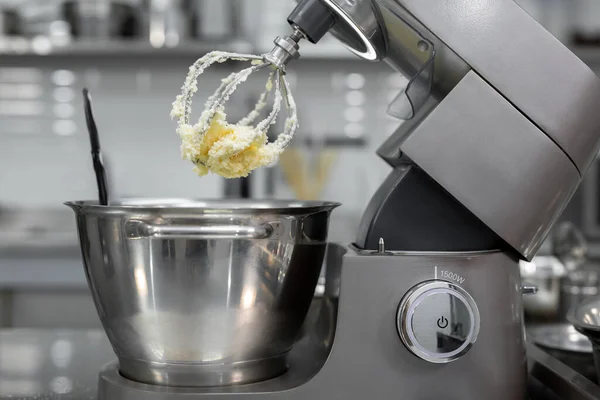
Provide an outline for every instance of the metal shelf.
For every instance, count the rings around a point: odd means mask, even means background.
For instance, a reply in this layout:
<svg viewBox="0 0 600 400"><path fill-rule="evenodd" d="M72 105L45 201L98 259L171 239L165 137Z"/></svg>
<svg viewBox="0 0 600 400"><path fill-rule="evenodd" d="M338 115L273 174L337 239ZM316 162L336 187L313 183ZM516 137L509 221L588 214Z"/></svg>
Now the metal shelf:
<svg viewBox="0 0 600 400"><path fill-rule="evenodd" d="M253 51L254 46L250 43L245 41L211 42L184 42L172 47L154 47L147 41L128 40L116 41L79 40L63 45L56 45L42 39L32 40L15 38L13 39L0 39L0 55L11 56L30 56L34 57L55 56L102 56L125 57L148 56L184 56L201 55L213 50L218 50L247 53Z"/></svg>
<svg viewBox="0 0 600 400"><path fill-rule="evenodd" d="M9 38L0 38L0 56L57 57L65 56L78 57L125 57L154 56L158 57L169 56L198 56L213 50L219 50L246 53L257 53L257 49L251 42L242 40L221 42L217 41L186 41L172 47L153 47L147 40L78 40L62 45L52 44L51 40L39 39ZM338 60L355 61L360 59L356 56L336 43L324 43L324 45L316 46L305 46L301 52L303 60ZM571 47L572 51L583 61L592 66L600 63L600 47Z"/></svg>
<svg viewBox="0 0 600 400"><path fill-rule="evenodd" d="M158 57L167 56L198 56L214 50L218 50L245 53L263 53L271 49L264 49L260 50L250 42L242 40L228 41L186 41L172 47L154 47L146 40L75 40L66 44L53 44L49 39L41 38L36 39L14 38L0 38L0 56L51 57L63 56L78 57L123 57L154 56ZM304 46L301 51L302 59L309 60L340 60L355 61L360 59L337 43L326 42L317 46Z"/></svg>

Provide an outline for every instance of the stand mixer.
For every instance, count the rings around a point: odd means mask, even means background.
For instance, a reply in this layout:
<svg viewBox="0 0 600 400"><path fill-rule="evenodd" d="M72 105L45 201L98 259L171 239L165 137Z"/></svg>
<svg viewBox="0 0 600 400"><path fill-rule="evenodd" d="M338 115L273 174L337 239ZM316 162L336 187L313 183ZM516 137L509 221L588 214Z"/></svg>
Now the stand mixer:
<svg viewBox="0 0 600 400"><path fill-rule="evenodd" d="M303 0L288 18L296 33L276 40L273 63L296 59L301 39L316 43L329 31L357 55L369 61L385 61L411 79L406 89L389 105L389 114L405 121L377 152L393 169L366 209L354 244L345 246L329 244L326 257L327 289L319 316L289 353L287 371L269 379L240 385L180 387L142 383L121 376L117 362L106 367L99 376L99 398L103 400L254 399L304 400L309 399L358 399L371 398L491 400L527 398L527 373L521 296L535 289L521 285L519 259L531 260L573 194L598 151L600 142L600 79L512 0Z"/></svg>

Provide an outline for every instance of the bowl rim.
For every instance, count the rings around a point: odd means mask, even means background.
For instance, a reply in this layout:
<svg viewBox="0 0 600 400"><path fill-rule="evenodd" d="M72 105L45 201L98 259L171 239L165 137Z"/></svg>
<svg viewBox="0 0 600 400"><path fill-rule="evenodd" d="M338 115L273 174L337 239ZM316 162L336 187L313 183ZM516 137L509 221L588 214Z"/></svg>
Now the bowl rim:
<svg viewBox="0 0 600 400"><path fill-rule="evenodd" d="M330 211L341 206L341 203L331 201L272 199L205 199L183 198L125 198L110 202L109 205L101 205L98 200L88 200L68 201L63 204L77 210L88 211L123 212L155 211L188 212L207 214L239 212L250 213L260 213L269 212L277 214L299 214L314 213L322 211Z"/></svg>
<svg viewBox="0 0 600 400"><path fill-rule="evenodd" d="M600 325L593 325L582 321L576 317L576 313L581 309L588 306L593 303L599 303L600 307L600 298L595 297L590 299L585 300L576 306L570 309L567 314L567 318L568 322L572 324L579 332L585 334L582 330L592 331L596 333L600 333Z"/></svg>

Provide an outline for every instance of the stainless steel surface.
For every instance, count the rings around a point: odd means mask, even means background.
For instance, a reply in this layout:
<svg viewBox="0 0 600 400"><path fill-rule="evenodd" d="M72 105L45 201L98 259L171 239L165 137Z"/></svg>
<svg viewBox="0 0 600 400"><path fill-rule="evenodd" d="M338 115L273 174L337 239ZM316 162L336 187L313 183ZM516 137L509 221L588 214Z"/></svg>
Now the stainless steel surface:
<svg viewBox="0 0 600 400"><path fill-rule="evenodd" d="M519 271L515 260L501 253L420 254L398 253L388 257L359 255L341 246L333 246L330 255L339 261L346 251L350 251L343 264L333 268L326 267L328 272L338 269L337 279L331 279L334 294L336 280L341 286L342 295L338 305L322 313L320 326L331 329L328 333L313 332L315 341L301 340L291 351L288 372L275 379L248 385L196 389L182 388L165 388L128 381L120 375L114 363L102 372L100 379L100 400L149 400L217 398L223 400L244 398L255 400L267 398L277 399L392 398L401 389L407 399L424 398L449 398L449 387L458 400L499 400L524 398L525 362L520 313ZM435 367L412 356L400 342L393 321L397 306L406 292L417 283L435 276L435 266L465 277L464 286L477 302L481 313L495 318L483 318L478 342L464 358L455 363ZM79 400L96 398L97 374L102 365L114 357L106 339L76 347L70 366L64 367L49 365L41 370L35 362L17 374L3 375L2 388L8 396L25 400L54 399ZM38 358L39 364L52 357L51 347L56 337L50 332L41 332L28 340L46 357ZM14 345L20 334L0 336L0 348L12 349L11 358L24 359L28 349ZM41 382L40 390L25 393L21 390L24 381ZM53 392L53 388L64 388L65 379L55 380L60 377L72 379L72 392L59 394ZM335 344L327 357L325 339L334 336ZM86 336L85 331L74 336Z"/></svg>
<svg viewBox="0 0 600 400"><path fill-rule="evenodd" d="M409 84L391 105L392 115L410 119L380 148L380 155L392 165L404 153L524 257L531 260L574 192L598 151L600 141L596 133L600 126L600 119L593 105L600 101L600 81L588 67L535 21L512 0L499 0L482 3L463 0L457 2L431 3L419 0L368 0L360 1L326 0L326 4L339 16L331 31L356 54L368 60L385 60L409 78ZM478 79L488 93L464 90ZM459 103L464 107L455 121L441 109L454 111ZM559 86L550 88L546 82L560 82ZM549 64L561 67L548 69ZM460 168L459 173L448 166ZM408 108L411 112L396 112ZM438 132L449 132L446 137Z"/></svg>
<svg viewBox="0 0 600 400"><path fill-rule="evenodd" d="M416 0L402 0L403 5L417 18L445 42L491 85L555 142L573 161L580 173L584 174L598 151L599 141L596 133L600 122L594 104L600 100L600 81L592 71L513 1L505 0L477 4L467 1L456 3L436 3L432 5ZM481 24L481 18L487 19L491 23ZM546 68L550 64L561 68ZM556 82L551 88L547 82ZM454 15L450 20L447 15Z"/></svg>
<svg viewBox="0 0 600 400"><path fill-rule="evenodd" d="M279 375L286 370L285 358L297 337L313 297L325 252L329 215L338 204L321 202L150 200L132 200L105 207L93 202L67 203L75 211L87 278L100 318L119 359L121 374L137 381L170 386L209 386L251 382Z"/></svg>
<svg viewBox="0 0 600 400"><path fill-rule="evenodd" d="M171 225L167 226L159 224L154 224L138 220L130 220L125 223L124 230L126 237L133 239L152 238L168 238L172 239L181 238L218 239L267 239L272 235L274 230L273 226L269 224L265 224L258 226L247 226L237 225L227 226L211 225L207 226Z"/></svg>
<svg viewBox="0 0 600 400"><path fill-rule="evenodd" d="M547 390L556 395L555 399L594 400L600 399L600 387L576 371L555 358L551 355L531 343L527 343L527 351L529 362L529 369L531 377L545 386Z"/></svg>
<svg viewBox="0 0 600 400"><path fill-rule="evenodd" d="M592 346L591 342L585 336L580 333L569 323L561 323L536 326L528 329L528 338L540 348L547 353L584 376L588 379L594 382L598 381L594 365Z"/></svg>
<svg viewBox="0 0 600 400"><path fill-rule="evenodd" d="M593 348L593 354L594 364L596 369L597 377L600 377L600 298L596 297L582 303L569 311L567 318L570 323L575 327L575 329L587 337L591 341Z"/></svg>
<svg viewBox="0 0 600 400"><path fill-rule="evenodd" d="M177 388L160 388L128 381L118 375L114 366L104 369L100 378L101 399L120 400L233 399L264 400L336 399L393 398L401 392L404 399L432 399L491 400L524 399L526 392L526 360L521 312L521 298L518 265L514 259L500 252L434 253L394 253L387 256L356 252L351 247L346 249L340 269L340 296L337 302L331 296L324 303L337 311L321 313L322 326L336 327L334 332L313 335L320 338L307 347L304 339L291 351L288 372L273 379L252 384L195 389ZM436 265L440 274L445 271L464 278L462 285L476 301L482 316L480 335L471 350L456 362L437 366L419 359L409 352L399 339L395 324L397 308L407 291L419 283L436 277ZM331 344L330 352L324 356L315 350L327 348ZM439 316L428 322L435 324Z"/></svg>
<svg viewBox="0 0 600 400"><path fill-rule="evenodd" d="M547 320L559 320L561 299L561 284L567 275L567 271L565 266L555 255L538 255L530 262L520 261L520 270L523 281L534 285L539 289L535 296L528 296L523 299L524 303L524 309L527 315L534 318L541 318ZM562 314L563 320L567 314Z"/></svg>
<svg viewBox="0 0 600 400"><path fill-rule="evenodd" d="M409 83L392 103L388 111L395 117L418 121L427 114L426 102L431 101L436 104L460 81L469 70L469 66L428 29L396 1L373 1L345 2L337 0L326 1L340 17L337 24L331 29L332 33L354 53L368 60L384 60L409 78ZM396 152L402 135L394 135L380 148L380 153L386 160L397 158ZM401 103L411 111L404 116L392 111ZM399 131L409 132L413 129L412 124L408 123L400 127ZM410 95L416 87L421 92L419 96ZM430 62L434 57L436 62Z"/></svg>
<svg viewBox="0 0 600 400"><path fill-rule="evenodd" d="M295 30L292 34L284 37L277 37L274 41L275 46L269 53L264 56L264 60L275 66L284 72L287 64L291 61L300 58L299 46L298 42L305 37L303 35L299 30Z"/></svg>
<svg viewBox="0 0 600 400"><path fill-rule="evenodd" d="M112 363L103 368L114 357L105 334L101 331L59 331L37 330L0 330L0 348L5 361L9 357L12 362L3 364L3 375L0 395L0 399L41 400L97 400L98 372L102 369L104 375L108 370L115 379L123 379L118 374L118 367ZM532 344L528 344L528 353L531 372L535 378L561 395L560 399L600 399L600 388L570 368L538 348ZM158 392L150 396L136 399L143 400L160 398ZM547 400L550 398L531 396L530 400ZM310 370L310 363L303 367ZM298 349L307 347L301 343ZM190 398L189 392L183 397ZM110 400L122 400L115 397Z"/></svg>
<svg viewBox="0 0 600 400"><path fill-rule="evenodd" d="M351 2L340 0L327 0L333 10L337 11L344 22L341 30L334 28L333 32L345 43L354 47L354 52L366 59L388 58L400 65L412 55L410 51L392 52L401 39L393 31L415 30L424 37L435 36L445 44L438 48L455 53L509 100L557 143L573 160L580 172L585 173L600 145L594 133L600 124L592 105L600 99L600 82L593 72L513 1L505 0L483 3L474 3L467 0L449 3L430 3L417 0L374 0ZM385 32L384 41L387 46L379 49L378 58L363 49L380 42L381 31ZM560 79L560 85L551 89L546 84ZM561 65L560 69L547 69L548 64ZM359 35L363 31L371 32L371 36ZM569 116L565 110L577 110ZM448 65L443 62L439 62L440 68ZM412 20L406 19L404 15L412 15ZM547 100L541 104L539 98ZM481 24L482 19L488 23Z"/></svg>
<svg viewBox="0 0 600 400"><path fill-rule="evenodd" d="M361 57L371 61L378 61L385 58L386 42L374 4L370 1L364 1L346 2L334 0L323 0L338 16L339 20L333 28L331 32L343 42L347 46L349 50Z"/></svg>
<svg viewBox="0 0 600 400"><path fill-rule="evenodd" d="M554 255L538 255L530 262L524 261L520 261L520 273L524 280L528 281L536 279L555 278L561 278L567 275L567 271L563 263Z"/></svg>
<svg viewBox="0 0 600 400"><path fill-rule="evenodd" d="M39 400L96 400L98 396L98 374L105 366L111 365L115 374L121 379L115 360L115 356L105 332L101 330L56 330L13 329L0 331L0 384L0 399ZM314 371L314 362L321 363L327 350L317 346L306 338L298 343L291 357L295 368L293 374L285 374L292 385L299 380L306 381ZM160 396L160 390L153 386L155 396ZM313 340L318 340L318 333ZM115 396L110 400L118 400Z"/></svg>
<svg viewBox="0 0 600 400"><path fill-rule="evenodd" d="M384 254L385 252L385 242L383 238L380 238L378 245L378 253L380 254Z"/></svg>
<svg viewBox="0 0 600 400"><path fill-rule="evenodd" d="M404 141L401 147L405 154L491 229L529 261L534 256L575 191L580 181L579 173L569 158L556 146L554 142L520 113L492 87L474 72L470 72L444 101L432 111ZM511 161L506 158L510 153Z"/></svg>
<svg viewBox="0 0 600 400"><path fill-rule="evenodd" d="M378 255L382 256L385 255L389 255L390 253L386 251L386 249L385 240L382 238L380 238L378 242L378 248L376 252L373 252L373 255Z"/></svg>
<svg viewBox="0 0 600 400"><path fill-rule="evenodd" d="M476 341L479 332L480 324L479 312L476 304L472 297L460 286L444 281L433 280L417 285L406 294L399 306L396 319L396 325L403 344L416 356L431 363L443 364L457 360L468 352Z"/></svg>
<svg viewBox="0 0 600 400"><path fill-rule="evenodd" d="M533 295L537 294L539 289L538 288L537 286L529 284L522 284L521 287L521 293L524 295Z"/></svg>
<svg viewBox="0 0 600 400"><path fill-rule="evenodd" d="M100 330L38 330L21 329L17 330L0 330L0 350L1 370L0 399L41 400L93 400L97 398L97 390L98 372L105 364L114 360L114 354L104 332Z"/></svg>
<svg viewBox="0 0 600 400"><path fill-rule="evenodd" d="M544 252L540 252L531 262L520 261L522 279L539 286L540 291L538 295L524 300L525 310L529 317L540 318L548 322L565 322L569 309L577 305L588 296L597 294L598 284L597 272L593 270L583 270L587 256L587 242L581 232L571 222L561 222L555 227L546 241Z"/></svg>
<svg viewBox="0 0 600 400"><path fill-rule="evenodd" d="M568 317L570 322L574 325L576 329L584 334L587 332L590 333L596 332L600 333L600 298L594 298L583 303L574 309L571 310Z"/></svg>
<svg viewBox="0 0 600 400"><path fill-rule="evenodd" d="M592 346L590 341L583 335L575 330L571 324L552 324L548 325L543 325L529 329L528 331L531 341L544 348L571 352L588 354L592 354Z"/></svg>

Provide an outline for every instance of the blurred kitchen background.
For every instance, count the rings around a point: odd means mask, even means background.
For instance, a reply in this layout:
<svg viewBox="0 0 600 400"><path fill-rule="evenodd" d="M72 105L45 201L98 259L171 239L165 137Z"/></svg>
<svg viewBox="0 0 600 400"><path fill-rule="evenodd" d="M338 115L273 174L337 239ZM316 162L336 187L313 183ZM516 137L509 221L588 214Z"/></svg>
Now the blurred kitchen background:
<svg viewBox="0 0 600 400"><path fill-rule="evenodd" d="M100 325L88 292L80 259L73 215L61 202L69 200L93 199L97 196L83 111L81 89L87 86L91 91L103 149L115 191L122 197L193 197L198 198L239 197L318 198L343 202L343 207L332 215L331 240L351 243L362 212L374 191L390 170L375 154L376 149L401 123L385 115L386 106L408 82L383 63L373 64L358 60L330 37L316 46L304 44L301 60L291 65L289 76L299 109L301 127L291 151L274 168L258 170L247 180L226 181L216 176L197 178L188 162L182 161L174 123L169 119L170 105L179 91L190 63L211 49L259 53L270 50L274 37L290 32L285 19L294 4L292 0L0 0L0 326L29 327L96 327ZM600 0L521 0L520 4L595 70L600 70ZM600 174L594 167L564 217L582 229L590 243L590 257L600 257L600 215ZM241 87L229 109L240 117L252 107L265 82L258 78ZM204 74L196 105L199 110L208 94L233 66L220 64Z"/></svg>

